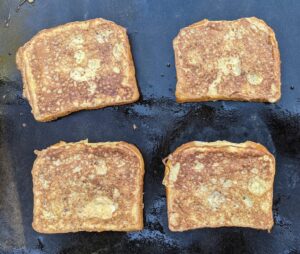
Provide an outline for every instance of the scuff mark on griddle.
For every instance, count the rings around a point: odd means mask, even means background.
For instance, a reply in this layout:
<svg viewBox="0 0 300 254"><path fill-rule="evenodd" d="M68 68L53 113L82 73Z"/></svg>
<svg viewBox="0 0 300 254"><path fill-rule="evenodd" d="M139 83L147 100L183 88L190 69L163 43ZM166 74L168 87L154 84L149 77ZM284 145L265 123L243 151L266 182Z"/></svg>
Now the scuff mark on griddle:
<svg viewBox="0 0 300 254"><path fill-rule="evenodd" d="M38 243L37 246L39 250L43 251L45 246L44 247L43 238L42 237L38 237L37 239Z"/></svg>
<svg viewBox="0 0 300 254"><path fill-rule="evenodd" d="M222 253L235 253L236 247L237 246L239 246L239 253L253 253L252 249L250 252L249 247L248 248L244 235L239 232L230 232L232 233L223 235L219 244L220 248L222 249Z"/></svg>
<svg viewBox="0 0 300 254"><path fill-rule="evenodd" d="M8 28L10 24L11 18L11 10L9 7L9 10L7 18L5 20L4 24L6 28Z"/></svg>
<svg viewBox="0 0 300 254"><path fill-rule="evenodd" d="M115 110L120 111L131 117L136 116L140 118L151 116L155 117L157 116L161 117L162 112L165 113L171 112L177 116L181 116L187 112L191 106L192 105L175 104L173 100L169 98L165 98L157 99L152 98L148 99L142 100L136 103L125 106L117 106L113 107Z"/></svg>
<svg viewBox="0 0 300 254"><path fill-rule="evenodd" d="M287 219L279 214L278 212L274 211L274 220L275 224L283 228L289 230L287 231L291 232L290 226L293 224Z"/></svg>
<svg viewBox="0 0 300 254"><path fill-rule="evenodd" d="M290 226L293 224L287 219L281 215L279 213L279 207L283 199L289 199L289 196L278 194L275 198L273 204L273 209L274 223L282 228L287 229L290 233L291 231Z"/></svg>
<svg viewBox="0 0 300 254"><path fill-rule="evenodd" d="M22 6L26 3L32 4L36 1L34 0L20 0L18 5L16 9L16 12L19 12Z"/></svg>
<svg viewBox="0 0 300 254"><path fill-rule="evenodd" d="M21 86L21 84L20 83L16 81L12 81L5 77L0 77L0 94L2 95L0 98L0 105L22 105L26 104L26 102L22 95Z"/></svg>
<svg viewBox="0 0 300 254"><path fill-rule="evenodd" d="M293 114L288 111L280 109L271 109L264 115L267 126L270 131L272 136L275 137L274 142L277 150L282 154L287 154L290 156L294 156L294 158L300 158L298 151L300 146L300 131L299 133L300 119L299 114Z"/></svg>
<svg viewBox="0 0 300 254"><path fill-rule="evenodd" d="M162 211L166 206L166 199L161 197L159 197L159 198L155 200L153 206L148 214L147 216L146 214L146 228L148 228L152 231L158 231L162 234L164 234L165 233L163 227L160 222L159 219L162 213Z"/></svg>
<svg viewBox="0 0 300 254"><path fill-rule="evenodd" d="M0 120L0 152L2 156L0 163L0 231L0 253L7 253L4 251L10 251L13 247L18 248L22 247L25 243L24 226L22 218L22 215L20 198L15 180L14 168L13 164L14 164L10 151L8 147L9 143L9 139L7 136L8 129L10 129L12 122L7 118L1 115Z"/></svg>

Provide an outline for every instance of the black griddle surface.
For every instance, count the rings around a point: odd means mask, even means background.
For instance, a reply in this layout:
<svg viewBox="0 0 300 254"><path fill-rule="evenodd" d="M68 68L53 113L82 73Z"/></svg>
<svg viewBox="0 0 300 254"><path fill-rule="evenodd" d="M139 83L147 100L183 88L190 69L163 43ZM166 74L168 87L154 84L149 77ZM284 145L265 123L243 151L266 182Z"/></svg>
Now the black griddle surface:
<svg viewBox="0 0 300 254"><path fill-rule="evenodd" d="M170 0L37 0L31 5L25 2L16 13L18 0L1 0L0 6L0 253L164 253L300 253L300 66L300 0L283 1L225 0L208 1ZM144 214L145 230L135 233L119 233L115 232L59 234L49 235L36 233L31 227L33 202L31 170L34 159L33 149L42 149L59 141L78 141L87 138L92 142L123 140L138 145L145 159L146 169L144 191ZM16 50L40 30L68 22L89 19L98 17L109 19L127 28L134 58L139 86L143 97L136 104L75 113L53 122L39 123L34 120L27 101L22 98L22 84L20 74L16 69L14 62ZM236 228L202 229L179 233L170 232L167 225L166 202L165 190L162 184L164 169L161 160L178 146L192 140L212 141L223 140L238 142L250 140L264 144L277 158L273 208L275 225L271 233L250 229ZM256 16L265 20L275 31L280 47L282 66L282 99L276 104L229 102L218 102L177 104L174 97L176 78L172 40L181 28L205 18L214 20L239 18L248 16Z"/></svg>

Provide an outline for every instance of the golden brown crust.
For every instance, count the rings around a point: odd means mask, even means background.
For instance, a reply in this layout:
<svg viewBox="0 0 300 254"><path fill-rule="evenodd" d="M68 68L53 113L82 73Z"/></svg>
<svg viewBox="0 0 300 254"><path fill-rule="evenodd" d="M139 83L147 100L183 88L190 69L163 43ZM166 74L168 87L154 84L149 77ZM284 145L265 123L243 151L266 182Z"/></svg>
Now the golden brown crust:
<svg viewBox="0 0 300 254"><path fill-rule="evenodd" d="M86 140L74 143L60 142L41 151L35 151L37 158L34 163L32 173L33 177L34 209L33 228L37 231L43 233L60 233L84 231L135 231L143 229L143 188L144 162L141 154L137 148L133 145L123 142L90 143Z"/></svg>
<svg viewBox="0 0 300 254"><path fill-rule="evenodd" d="M36 120L44 122L53 120L79 110L96 109L114 105L121 105L138 101L139 93L135 77L135 71L126 29L110 21L98 18L92 20L68 23L54 28L42 30L18 50L16 58L17 67L21 70L24 86L23 95L27 98L32 108L32 112Z"/></svg>
<svg viewBox="0 0 300 254"><path fill-rule="evenodd" d="M279 100L281 96L280 65L280 55L277 41L273 30L263 21L255 17L239 19L234 21L215 21L203 20L181 30L173 42L177 75L176 96L177 102L195 102L215 100L231 100L265 102L275 102Z"/></svg>
<svg viewBox="0 0 300 254"><path fill-rule="evenodd" d="M165 166L165 175L163 183L166 187L169 227L171 231L183 231L197 228L210 227L226 227L235 226L271 230L273 223L272 206L274 177L275 171L275 160L273 156L265 147L260 144L248 141L244 143L238 144L225 141L209 142L211 143L194 141L185 144L177 148L167 159Z"/></svg>

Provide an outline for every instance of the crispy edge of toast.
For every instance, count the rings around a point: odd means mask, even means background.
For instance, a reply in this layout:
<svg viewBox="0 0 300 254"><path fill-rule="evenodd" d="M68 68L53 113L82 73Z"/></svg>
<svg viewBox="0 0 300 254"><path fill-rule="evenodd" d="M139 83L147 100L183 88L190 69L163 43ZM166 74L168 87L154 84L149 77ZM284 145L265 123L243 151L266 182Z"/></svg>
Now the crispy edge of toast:
<svg viewBox="0 0 300 254"><path fill-rule="evenodd" d="M113 106L129 104L135 102L139 99L140 95L135 75L135 68L133 59L129 40L126 29L112 21L100 18L92 19L91 20L70 22L65 24L50 28L41 30L35 35L26 43L21 47L18 50L16 54L16 61L17 67L21 72L23 83L23 96L28 99L29 103L32 108L32 112L34 117L37 121L44 122L51 121L78 111L104 108L109 106ZM126 51L128 59L128 77L129 81L133 83L133 89L134 93L132 98L129 100L121 102L108 103L104 103L100 105L91 106L87 107L77 107L75 106L69 110L62 112L51 114L51 112L47 114L40 114L39 109L37 104L37 100L34 87L36 87L35 80L32 74L30 69L29 64L26 60L27 59L26 54L28 50L30 54L30 48L36 39L44 36L48 36L52 32L56 31L59 29L63 31L66 28L79 25L80 26L84 25L88 26L94 22L106 23L110 23L111 25L120 29L125 33L125 40Z"/></svg>
<svg viewBox="0 0 300 254"><path fill-rule="evenodd" d="M177 42L182 32L188 29L195 27L204 27L210 22L235 22L241 19L229 21L227 20L211 21L207 19L197 22L191 25L181 29L178 34L173 41L173 46L175 58L175 62L177 77L176 91L175 92L176 100L178 103L195 102L214 101L219 100L238 101L261 102L265 102L274 103L280 100L281 96L281 71L280 67L281 63L279 49L275 34L272 28L264 21L256 17L243 18L247 19L249 23L255 23L255 22L259 23L267 28L272 46L273 53L275 65L274 63L274 71L273 75L276 76L276 85L279 89L278 96L273 98L257 99L245 96L238 97L234 98L230 98L221 94L214 96L204 96L196 98L191 96L186 95L186 94L181 92L178 88L182 82L179 82L179 80L182 80L180 73L180 71L177 67L179 63L179 57L178 53L179 49L177 47Z"/></svg>
<svg viewBox="0 0 300 254"><path fill-rule="evenodd" d="M172 155L177 154L185 150L190 148L201 147L207 148L208 152L210 147L217 148L224 148L226 147L241 148L259 150L267 155L271 158L272 162L273 175L273 179L271 193L272 204L273 204L274 177L276 170L276 164L274 156L270 153L266 147L260 144L251 141L247 141L242 143L234 143L226 141L205 142L197 141L191 141L180 146L172 153L163 160L165 167L164 180L169 176L172 160L171 162ZM172 191L170 187L166 186L163 180L166 190L167 209L168 221L168 226L171 231L175 232L179 232L186 231L194 229L195 228L180 230L172 227L169 220L170 217L169 212L171 209L171 202L170 200L172 195ZM272 228L274 224L274 219L270 228L264 228L266 229L258 228L253 228L256 229L266 230L270 233ZM214 226L207 226L204 228L217 228ZM269 212L273 214L271 205ZM223 226L225 227L235 227L233 224L232 226ZM223 227L221 224L220 227ZM238 226L241 227L243 226Z"/></svg>
<svg viewBox="0 0 300 254"><path fill-rule="evenodd" d="M33 206L33 219L32 226L34 230L40 233L44 233L51 234L59 233L82 232L95 232L114 231L129 232L142 230L144 226L143 217L143 210L144 206L143 199L143 193L144 177L145 169L144 160L142 155L138 148L134 145L123 141L115 142L109 142L89 143L87 139L76 142L72 142L68 143L61 141L42 150L35 150L34 152L38 157L35 159L31 173L33 178L33 191L34 197L36 192L34 181L35 179L34 175L38 173L38 169L37 165L39 157L43 156L49 149L54 149L59 148L66 145L75 145L81 143L96 147L99 146L116 147L121 146L127 151L133 152L138 158L141 165L140 167L139 182L138 186L140 190L138 198L139 202L138 208L139 207L137 216L138 220L137 224L131 228L125 231L121 229L120 230L116 229L110 230L104 229L94 230L86 229L82 229L79 231L75 229L74 231L66 230L65 231L61 230L58 231L45 229L43 226L35 223L35 218L34 214L38 207Z"/></svg>

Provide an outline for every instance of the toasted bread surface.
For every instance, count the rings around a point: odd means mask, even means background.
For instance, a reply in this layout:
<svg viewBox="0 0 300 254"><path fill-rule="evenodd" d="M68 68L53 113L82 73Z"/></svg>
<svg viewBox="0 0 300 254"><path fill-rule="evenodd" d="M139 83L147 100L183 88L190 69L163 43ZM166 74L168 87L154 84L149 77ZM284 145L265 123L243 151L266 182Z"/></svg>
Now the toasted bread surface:
<svg viewBox="0 0 300 254"><path fill-rule="evenodd" d="M31 106L34 117L39 121L49 121L78 110L100 108L112 105L126 104L138 100L139 94L135 77L135 71L126 29L110 21L98 18L86 21L68 23L57 27L43 30L36 35L28 42L18 50L16 58L17 65L22 74L23 84L23 94L28 100Z"/></svg>
<svg viewBox="0 0 300 254"><path fill-rule="evenodd" d="M281 96L280 65L280 57L278 45L273 30L263 21L254 17L249 18L244 18L232 21L214 21L204 20L182 29L173 42L175 57L177 75L176 98L178 102L195 102L200 101L223 100L253 101L264 102L275 102L279 100Z"/></svg>
<svg viewBox="0 0 300 254"><path fill-rule="evenodd" d="M36 151L37 156L32 171L33 181L34 207L33 228L37 231L43 233L59 233L85 231L134 231L143 229L143 186L144 164L142 156L138 149L134 146L124 142L89 143L85 141L74 143L61 142L41 151Z"/></svg>
<svg viewBox="0 0 300 254"><path fill-rule="evenodd" d="M164 185L166 186L169 227L171 231L182 231L199 228L212 227L230 227L234 226L268 230L270 231L273 225L272 205L273 193L273 185L275 170L275 160L265 147L259 144L249 141L239 144L222 141L208 143L195 141L183 145L176 149L167 159L165 170Z"/></svg>

